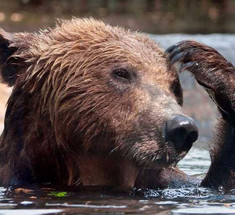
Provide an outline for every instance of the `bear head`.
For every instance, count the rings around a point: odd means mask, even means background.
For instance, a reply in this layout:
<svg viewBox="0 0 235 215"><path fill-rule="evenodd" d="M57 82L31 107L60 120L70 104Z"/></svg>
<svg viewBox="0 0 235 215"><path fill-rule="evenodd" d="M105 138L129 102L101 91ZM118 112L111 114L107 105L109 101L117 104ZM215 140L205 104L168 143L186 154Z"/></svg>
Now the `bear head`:
<svg viewBox="0 0 235 215"><path fill-rule="evenodd" d="M131 186L141 169L152 168L160 169L177 163L187 152L197 138L197 129L193 121L183 113L182 106L183 101L181 88L178 77L175 71L169 67L164 53L155 42L142 34L125 30L119 27L112 27L94 19L73 19L69 21L60 21L54 29L43 30L39 33L20 33L10 34L0 30L0 68L2 81L13 87L13 91L9 99L5 121L5 127L1 141L1 147L5 158L1 160L2 172L11 169L16 169L0 180L7 184L10 178L21 175L25 178L35 178L42 181L55 181L65 175L64 180L69 184L77 183L78 178L83 185L104 185L106 180L99 178L110 178L103 173L110 171L109 177L113 177L118 165L119 172L126 172L122 178L134 177L132 181L126 183ZM93 173L95 179L90 179ZM30 173L26 173L27 168Z"/></svg>

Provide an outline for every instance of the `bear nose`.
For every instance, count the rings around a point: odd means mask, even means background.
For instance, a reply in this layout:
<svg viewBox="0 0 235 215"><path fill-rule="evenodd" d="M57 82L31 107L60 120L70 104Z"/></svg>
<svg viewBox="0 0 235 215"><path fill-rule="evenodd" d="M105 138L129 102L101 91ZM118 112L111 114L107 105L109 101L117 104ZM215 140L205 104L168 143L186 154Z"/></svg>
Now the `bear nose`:
<svg viewBox="0 0 235 215"><path fill-rule="evenodd" d="M177 150L183 151L184 150L188 150L192 147L192 143L196 141L198 137L198 129L195 123L191 118L181 115L175 115L174 117L166 122L165 129L165 140L168 142L172 142Z"/></svg>

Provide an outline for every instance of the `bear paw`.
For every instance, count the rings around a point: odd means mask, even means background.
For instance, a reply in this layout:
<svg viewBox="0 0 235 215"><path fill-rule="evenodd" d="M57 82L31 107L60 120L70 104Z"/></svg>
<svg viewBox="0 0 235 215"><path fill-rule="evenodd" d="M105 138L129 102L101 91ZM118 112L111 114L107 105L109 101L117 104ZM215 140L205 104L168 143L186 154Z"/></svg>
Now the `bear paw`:
<svg viewBox="0 0 235 215"><path fill-rule="evenodd" d="M222 115L226 120L232 120L235 124L235 113L234 115L235 107L235 69L233 65L229 62L219 53L214 49L208 46L198 42L194 41L183 41L168 48L166 52L168 55L168 61L171 67L174 65L179 72L187 70L192 74L200 85L204 87L213 101L214 101Z"/></svg>

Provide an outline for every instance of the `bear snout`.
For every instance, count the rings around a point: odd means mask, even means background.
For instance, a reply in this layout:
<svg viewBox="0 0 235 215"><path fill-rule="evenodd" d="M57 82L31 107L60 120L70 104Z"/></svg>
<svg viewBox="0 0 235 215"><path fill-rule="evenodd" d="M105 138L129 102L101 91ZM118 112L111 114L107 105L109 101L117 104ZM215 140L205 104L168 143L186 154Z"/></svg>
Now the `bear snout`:
<svg viewBox="0 0 235 215"><path fill-rule="evenodd" d="M188 151L191 147L194 141L195 142L198 138L198 129L195 123L191 118L181 115L175 115L169 119L165 124L164 131L164 137L166 142L170 142L173 143L174 147L175 147L176 151L180 152L183 151Z"/></svg>

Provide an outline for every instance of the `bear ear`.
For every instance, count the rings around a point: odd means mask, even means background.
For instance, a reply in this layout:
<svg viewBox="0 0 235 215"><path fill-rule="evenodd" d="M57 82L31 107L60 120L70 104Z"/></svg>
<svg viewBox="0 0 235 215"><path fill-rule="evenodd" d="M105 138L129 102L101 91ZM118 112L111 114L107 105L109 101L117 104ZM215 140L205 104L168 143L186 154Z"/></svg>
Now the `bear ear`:
<svg viewBox="0 0 235 215"><path fill-rule="evenodd" d="M29 42L26 37L27 34L18 34L18 36L15 36L15 34L11 34L6 32L2 29L0 27L0 81L6 83L10 86L13 86L18 76L26 66L25 60L16 56L20 54L20 52L21 52L27 49L28 43Z"/></svg>

